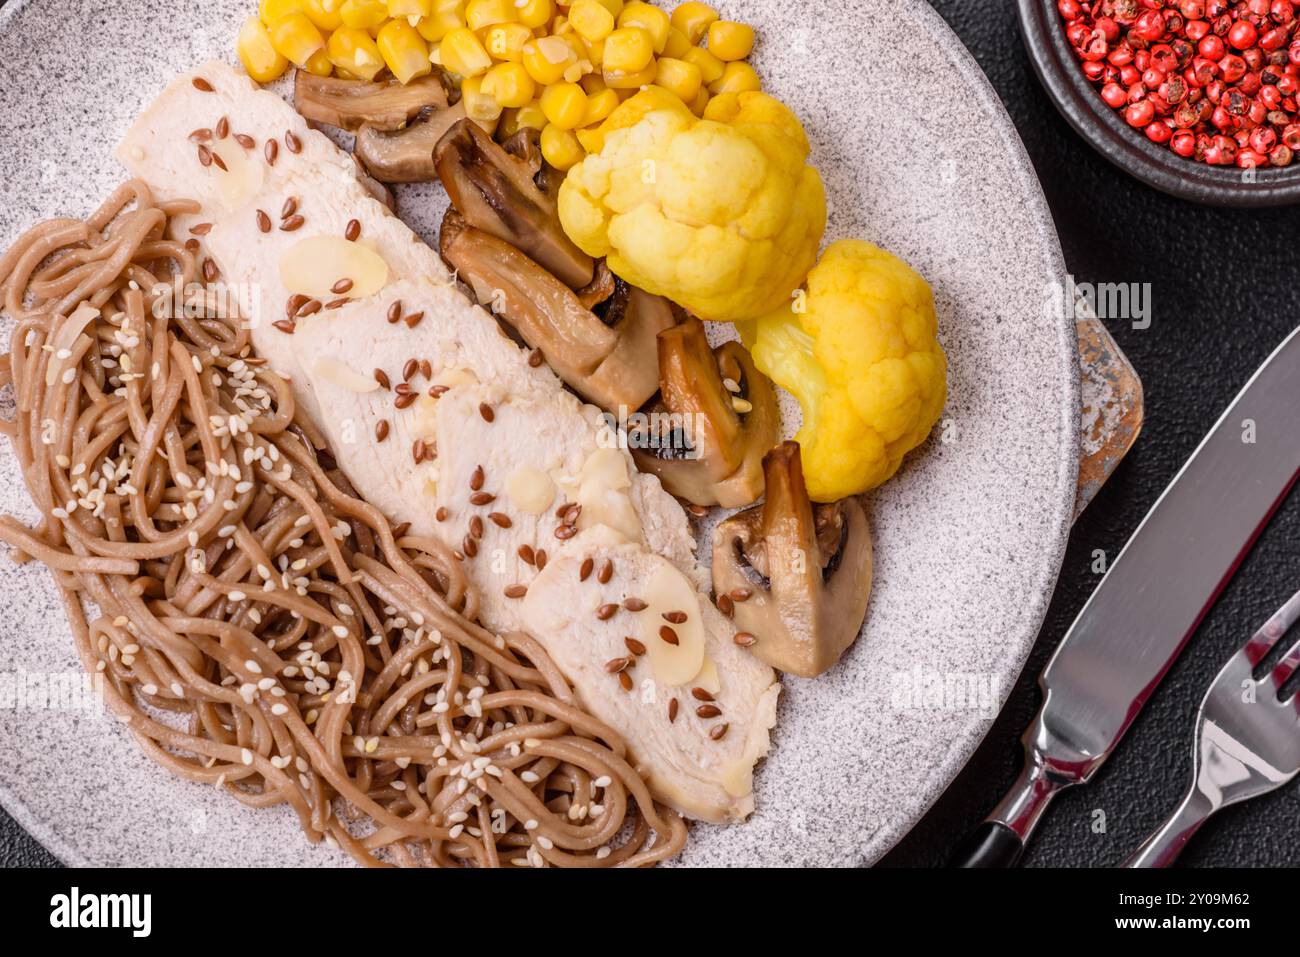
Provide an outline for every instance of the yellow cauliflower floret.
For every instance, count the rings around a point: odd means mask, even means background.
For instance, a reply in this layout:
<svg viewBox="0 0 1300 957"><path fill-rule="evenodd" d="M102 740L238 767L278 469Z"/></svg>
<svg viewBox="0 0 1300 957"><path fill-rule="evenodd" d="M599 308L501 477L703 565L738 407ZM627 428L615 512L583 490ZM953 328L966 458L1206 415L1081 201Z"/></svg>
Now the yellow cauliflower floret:
<svg viewBox="0 0 1300 957"><path fill-rule="evenodd" d="M752 92L714 96L700 120L674 95L652 86L626 101L599 127L581 135L591 155L570 170L558 195L560 218L567 235L589 255L606 258L612 271L631 284L669 298L706 320L737 321L761 316L789 299L815 260L826 220L824 189L818 172L806 163L810 147L801 124L791 111L767 94Z"/></svg>
<svg viewBox="0 0 1300 957"><path fill-rule="evenodd" d="M932 292L924 280L902 260L865 241L842 241L831 245L807 277L806 292L781 309L739 327L759 369L800 400L805 420L797 439L801 443L804 473L812 498L827 503L877 487L895 474L905 454L923 442L940 415L946 399L946 357L936 338L937 327Z"/></svg>

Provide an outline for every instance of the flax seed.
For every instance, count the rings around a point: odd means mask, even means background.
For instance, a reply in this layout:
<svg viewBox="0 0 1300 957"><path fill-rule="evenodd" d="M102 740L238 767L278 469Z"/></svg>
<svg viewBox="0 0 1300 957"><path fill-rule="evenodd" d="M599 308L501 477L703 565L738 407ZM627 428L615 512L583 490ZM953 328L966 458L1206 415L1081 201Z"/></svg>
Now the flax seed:
<svg viewBox="0 0 1300 957"><path fill-rule="evenodd" d="M214 128L214 134L217 140L225 139L229 132L229 121L226 116L222 116L218 121Z"/></svg>
<svg viewBox="0 0 1300 957"><path fill-rule="evenodd" d="M316 299L309 299L298 311L297 318L306 317L314 314L320 311L322 307L322 303Z"/></svg>
<svg viewBox="0 0 1300 957"><path fill-rule="evenodd" d="M449 387L445 385L437 384L428 389L428 395L433 399L441 398L449 389Z"/></svg>
<svg viewBox="0 0 1300 957"><path fill-rule="evenodd" d="M567 525L560 525L555 528L554 534L556 538L565 541L573 537L578 533L575 527Z"/></svg>
<svg viewBox="0 0 1300 957"><path fill-rule="evenodd" d="M390 306L385 317L390 324L395 324L400 320L402 313L402 305L401 300L396 300Z"/></svg>
<svg viewBox="0 0 1300 957"><path fill-rule="evenodd" d="M200 248L200 244L198 240L193 238L190 238L185 241L184 245L186 250L193 254L197 254Z"/></svg>
<svg viewBox="0 0 1300 957"><path fill-rule="evenodd" d="M624 691L630 692L633 688L634 684L631 677L626 670L619 673L618 677L620 685Z"/></svg>
<svg viewBox="0 0 1300 957"><path fill-rule="evenodd" d="M344 294L350 291L355 283L349 278L343 278L335 282L331 287L331 292L340 295Z"/></svg>
<svg viewBox="0 0 1300 957"><path fill-rule="evenodd" d="M235 141L243 148L247 150L255 149L256 143L254 139L246 134L238 133L234 135Z"/></svg>
<svg viewBox="0 0 1300 957"><path fill-rule="evenodd" d="M324 308L328 310L336 310L346 305L350 300L346 297L341 297L329 301Z"/></svg>
<svg viewBox="0 0 1300 957"><path fill-rule="evenodd" d="M294 214L281 222L280 227L281 231L291 232L297 230L304 224L305 220L301 214Z"/></svg>
<svg viewBox="0 0 1300 957"><path fill-rule="evenodd" d="M448 510L444 507L439 506L435 513L435 519L439 522L445 522L448 517Z"/></svg>
<svg viewBox="0 0 1300 957"><path fill-rule="evenodd" d="M202 274L206 282L211 283L215 282L220 274L216 264L210 259L204 259L202 266Z"/></svg>
<svg viewBox="0 0 1300 957"><path fill-rule="evenodd" d="M421 464L424 460L426 451L425 442L420 439L416 439L412 445L412 456L416 465Z"/></svg>
<svg viewBox="0 0 1300 957"><path fill-rule="evenodd" d="M390 428L389 422L385 419L378 422L375 429L375 434L377 442L382 442L386 440L389 434Z"/></svg>
<svg viewBox="0 0 1300 957"><path fill-rule="evenodd" d="M256 220L258 228L263 233L268 233L272 230L273 226L271 219L263 210L259 209L256 212Z"/></svg>
<svg viewBox="0 0 1300 957"><path fill-rule="evenodd" d="M536 368L541 366L544 361L544 355L540 349L534 349L530 354L528 358L528 363L530 367Z"/></svg>
<svg viewBox="0 0 1300 957"><path fill-rule="evenodd" d="M201 92L210 93L214 91L213 87L205 78L196 76L192 80L192 85Z"/></svg>
<svg viewBox="0 0 1300 957"><path fill-rule="evenodd" d="M495 415L494 411L491 405L485 402L479 404L479 412L484 421L490 423L494 421Z"/></svg>
<svg viewBox="0 0 1300 957"><path fill-rule="evenodd" d="M729 597L735 602L743 602L749 599L753 593L751 589L742 587L733 589L728 593Z"/></svg>
<svg viewBox="0 0 1300 957"><path fill-rule="evenodd" d="M403 320L407 327L413 329L421 322L424 317L424 312L422 311L405 316Z"/></svg>
<svg viewBox="0 0 1300 957"><path fill-rule="evenodd" d="M678 701L675 697L669 700L667 709L668 715L668 719L670 723L674 722L678 712Z"/></svg>
<svg viewBox="0 0 1300 957"><path fill-rule="evenodd" d="M197 148L197 153L200 164L206 168L211 166L213 161L213 154L206 146L199 144Z"/></svg>
<svg viewBox="0 0 1300 957"><path fill-rule="evenodd" d="M743 647L749 647L753 645L757 642L757 638L753 634L746 632L738 632L733 637L733 642L737 645Z"/></svg>
<svg viewBox="0 0 1300 957"><path fill-rule="evenodd" d="M228 172L228 167L220 155L214 152L212 155L212 163L224 172Z"/></svg>
<svg viewBox="0 0 1300 957"><path fill-rule="evenodd" d="M417 399L418 395L414 393L405 393L397 396L394 403L399 410L404 410L410 407Z"/></svg>
<svg viewBox="0 0 1300 957"><path fill-rule="evenodd" d="M671 624L682 624L686 622L688 617L686 613L682 611L670 611L662 614L662 617Z"/></svg>
<svg viewBox="0 0 1300 957"><path fill-rule="evenodd" d="M611 580L613 572L613 565L611 560L607 559L603 561L597 575L597 579L599 583L606 584Z"/></svg>
<svg viewBox="0 0 1300 957"><path fill-rule="evenodd" d="M719 610L728 618L732 617L734 610L734 602L728 595L723 594L718 597L716 604Z"/></svg>
<svg viewBox="0 0 1300 957"><path fill-rule="evenodd" d="M485 506L495 501L496 497L494 494L483 491L479 491L472 494L469 499L471 504L477 506Z"/></svg>
<svg viewBox="0 0 1300 957"><path fill-rule="evenodd" d="M628 636L624 638L625 645L634 656L641 656L645 654L647 650L645 645L637 639Z"/></svg>
<svg viewBox="0 0 1300 957"><path fill-rule="evenodd" d="M475 515L471 517L469 526L470 534L477 539L481 539L484 531L484 526L481 516Z"/></svg>
<svg viewBox="0 0 1300 957"><path fill-rule="evenodd" d="M524 597L527 592L527 586L520 584L515 584L505 588L504 593L507 598L516 599Z"/></svg>
<svg viewBox="0 0 1300 957"><path fill-rule="evenodd" d="M717 741L721 740L726 734L729 728L729 724L724 723L716 726L709 731L709 736L712 740Z"/></svg>
<svg viewBox="0 0 1300 957"><path fill-rule="evenodd" d="M517 553L518 557L526 564L534 567L536 563L536 556L534 551L531 546L524 544L518 547Z"/></svg>
<svg viewBox="0 0 1300 957"><path fill-rule="evenodd" d="M298 199L292 196L287 198L282 206L280 214L280 219L286 219L294 214L298 211Z"/></svg>
<svg viewBox="0 0 1300 957"><path fill-rule="evenodd" d="M482 466L478 464L472 473L469 482L469 486L471 490L476 492L482 489L485 479L485 474Z"/></svg>
<svg viewBox="0 0 1300 957"><path fill-rule="evenodd" d="M279 320L272 323L273 327L286 334L293 334L295 329L295 323L291 320Z"/></svg>
<svg viewBox="0 0 1300 957"><path fill-rule="evenodd" d="M285 144L291 153L297 154L301 152L302 146L298 136L291 131L287 131L284 135Z"/></svg>
<svg viewBox="0 0 1300 957"><path fill-rule="evenodd" d="M608 620L614 616L619 609L619 605L615 603L607 603L598 607L596 611L596 617L603 621Z"/></svg>
<svg viewBox="0 0 1300 957"><path fill-rule="evenodd" d="M211 222L207 222L203 223L200 223L190 228L189 232L193 235L198 236L204 236L208 234L214 226Z"/></svg>
<svg viewBox="0 0 1300 957"><path fill-rule="evenodd" d="M648 606L645 601L637 597L630 597L625 600L624 605L629 611L638 612L645 610Z"/></svg>
<svg viewBox="0 0 1300 957"><path fill-rule="evenodd" d="M500 512L490 512L488 518L499 527L505 529L511 528L513 523L510 517Z"/></svg>
<svg viewBox="0 0 1300 957"><path fill-rule="evenodd" d="M592 572L594 565L594 561L591 557L587 557L581 564L579 572L579 578L580 582L585 582Z"/></svg>
<svg viewBox="0 0 1300 957"><path fill-rule="evenodd" d="M575 526L581 514L582 506L577 504L567 506L562 519L563 524L569 526Z"/></svg>
<svg viewBox="0 0 1300 957"><path fill-rule="evenodd" d="M659 632L660 639L668 644L673 646L677 646L681 643L675 630L669 626L665 625L660 627Z"/></svg>
<svg viewBox="0 0 1300 957"><path fill-rule="evenodd" d="M264 156L265 160L269 166L274 166L278 156L278 141L274 138L269 138L264 147Z"/></svg>
<svg viewBox="0 0 1300 957"><path fill-rule="evenodd" d="M356 219L351 219L346 226L344 234L346 240L351 241L355 241L360 237L362 229L360 222Z"/></svg>
<svg viewBox="0 0 1300 957"><path fill-rule="evenodd" d="M427 379L432 378L432 366L430 360L426 359L422 359L420 362L420 372L423 377Z"/></svg>
<svg viewBox="0 0 1300 957"><path fill-rule="evenodd" d="M715 702L715 696L704 688L700 687L695 687L691 689L692 695L698 700L704 702Z"/></svg>
<svg viewBox="0 0 1300 957"><path fill-rule="evenodd" d="M396 386L395 391L399 396L412 396L416 395L416 391L412 388L408 382L403 381Z"/></svg>
<svg viewBox="0 0 1300 957"><path fill-rule="evenodd" d="M463 538L462 549L466 556L472 558L477 555L478 547L476 542L471 536L467 535Z"/></svg>
<svg viewBox="0 0 1300 957"><path fill-rule="evenodd" d="M373 373L374 379L384 390L391 390L391 382L387 374L381 368L376 368Z"/></svg>
<svg viewBox="0 0 1300 957"><path fill-rule="evenodd" d="M631 659L624 657L617 657L605 663L604 668L608 673L615 674L623 671L627 669L631 663Z"/></svg>
<svg viewBox="0 0 1300 957"><path fill-rule="evenodd" d="M414 376L418 370L418 363L416 359L410 357L403 367L403 379L409 382Z"/></svg>
<svg viewBox="0 0 1300 957"><path fill-rule="evenodd" d="M703 719L709 719L721 716L722 712L716 705L709 704L705 704L696 708L696 712L697 716Z"/></svg>
<svg viewBox="0 0 1300 957"><path fill-rule="evenodd" d="M188 135L188 139L192 142L197 143L209 141L212 137L212 130L207 128L200 128L194 130Z"/></svg>
<svg viewBox="0 0 1300 957"><path fill-rule="evenodd" d="M539 572L544 570L548 560L547 552L543 549L538 549L535 556L536 560L536 566Z"/></svg>

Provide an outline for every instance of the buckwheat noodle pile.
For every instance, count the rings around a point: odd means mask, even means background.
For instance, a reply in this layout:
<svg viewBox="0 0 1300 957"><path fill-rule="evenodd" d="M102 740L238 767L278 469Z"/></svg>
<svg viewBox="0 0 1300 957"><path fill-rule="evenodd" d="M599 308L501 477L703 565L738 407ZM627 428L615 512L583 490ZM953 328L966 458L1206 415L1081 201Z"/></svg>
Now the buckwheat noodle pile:
<svg viewBox="0 0 1300 957"><path fill-rule="evenodd" d="M685 826L676 814L656 807L615 732L585 712L540 644L524 633L496 636L474 623L478 601L453 553L436 540L406 535L353 493L295 407L288 384L251 354L248 332L237 319L191 314L158 290L199 274L195 245L165 238L169 217L198 207L155 202L142 182L120 187L89 220L55 219L30 229L0 260L4 311L16 322L10 354L0 358L0 386L11 385L18 412L0 428L11 439L42 520L35 530L0 516L0 535L19 559L43 561L56 578L84 667L102 673L106 702L152 759L185 779L219 787L252 808L289 804L310 840L334 841L362 864L590 866L646 865L674 855L685 842Z"/></svg>

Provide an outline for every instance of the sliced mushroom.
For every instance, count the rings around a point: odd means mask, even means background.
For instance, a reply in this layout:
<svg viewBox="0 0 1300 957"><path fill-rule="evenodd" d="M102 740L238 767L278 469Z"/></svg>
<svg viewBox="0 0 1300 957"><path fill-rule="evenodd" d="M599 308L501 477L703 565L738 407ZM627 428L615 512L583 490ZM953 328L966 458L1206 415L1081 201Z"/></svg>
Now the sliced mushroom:
<svg viewBox="0 0 1300 957"><path fill-rule="evenodd" d="M534 181L536 170L529 160L512 156L471 120L462 120L450 128L434 150L434 164L453 204L469 225L515 246L569 287L576 290L587 286L593 279L593 261L568 238L560 224L555 197L541 190Z"/></svg>
<svg viewBox="0 0 1300 957"><path fill-rule="evenodd" d="M404 85L394 79L376 82L316 76L304 70L297 70L295 74L294 106L306 119L351 131L369 126L377 130L394 131L404 127L422 113L445 110L449 107L449 97L440 75L434 74L418 78Z"/></svg>
<svg viewBox="0 0 1300 957"><path fill-rule="evenodd" d="M653 355L655 337L678 320L668 300L621 285L602 308L603 319L585 306L575 292L507 242L470 226L456 209L446 209L438 247L446 261L483 306L509 323L530 347L540 350L552 369L583 398L617 414L642 407L659 386Z"/></svg>
<svg viewBox="0 0 1300 957"><path fill-rule="evenodd" d="M763 457L779 439L780 417L775 392L770 381L756 367L746 349L734 340L711 350L702 322L693 318L658 335L661 399L649 410L652 433L649 442L633 442L633 454L641 470L657 475L668 492L700 506L741 507L755 502L763 492ZM653 431L664 419L655 420L656 413L667 418L669 442Z"/></svg>
<svg viewBox="0 0 1300 957"><path fill-rule="evenodd" d="M642 407L658 388L653 346L656 336L678 320L672 306L666 300L621 284L603 307L603 318L586 307L576 293L514 246L471 225L454 209L449 209L441 226L440 249L444 259L470 287L480 303L508 322L529 346L540 350L554 371L582 397L618 415Z"/></svg>
<svg viewBox="0 0 1300 957"><path fill-rule="evenodd" d="M384 184L370 176L363 164L353 155L353 160L358 180L370 196L388 208L390 212L396 213L396 201L393 192Z"/></svg>
<svg viewBox="0 0 1300 957"><path fill-rule="evenodd" d="M428 111L416 117L416 121L402 129L390 131L367 125L357 131L353 155L361 159L369 173L376 179L385 183L432 182L438 177L433 158L434 148L450 128L466 118L463 101L445 109Z"/></svg>
<svg viewBox="0 0 1300 957"><path fill-rule="evenodd" d="M870 529L862 502L856 497L825 505L811 505L804 482L798 443L786 441L765 456L766 501L719 524L713 535L712 575L716 596L734 606L733 618L738 633L755 637L752 651L777 670L811 678L829 670L857 638L863 624L870 595L873 563Z"/></svg>

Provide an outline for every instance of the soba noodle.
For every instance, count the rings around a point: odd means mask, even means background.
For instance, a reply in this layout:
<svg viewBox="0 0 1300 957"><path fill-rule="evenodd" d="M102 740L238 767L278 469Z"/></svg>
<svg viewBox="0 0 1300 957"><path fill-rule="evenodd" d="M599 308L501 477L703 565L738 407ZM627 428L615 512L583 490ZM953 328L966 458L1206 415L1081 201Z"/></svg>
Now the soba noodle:
<svg viewBox="0 0 1300 957"><path fill-rule="evenodd" d="M18 413L0 427L10 438L42 521L31 530L10 516L0 517L0 539L53 571L84 668L102 674L106 702L153 760L190 781L216 786L251 808L288 804L310 841L333 841L362 864L591 866L648 865L676 854L686 838L681 817L656 805L617 733L585 712L540 644L525 633L496 636L474 623L478 600L454 554L436 540L406 535L354 494L295 407L289 386L250 352L248 331L237 319L188 314L162 292L196 280L196 244L165 238L169 217L193 206L156 203L142 182L121 186L89 220L56 219L32 228L0 260L3 308L15 322L10 354L0 359L0 386L11 385Z"/></svg>

